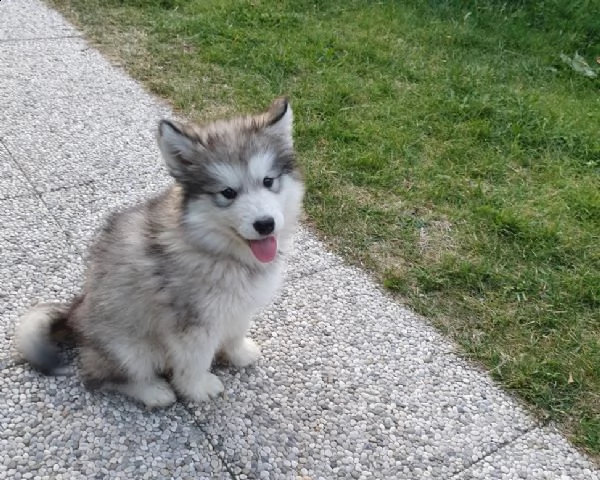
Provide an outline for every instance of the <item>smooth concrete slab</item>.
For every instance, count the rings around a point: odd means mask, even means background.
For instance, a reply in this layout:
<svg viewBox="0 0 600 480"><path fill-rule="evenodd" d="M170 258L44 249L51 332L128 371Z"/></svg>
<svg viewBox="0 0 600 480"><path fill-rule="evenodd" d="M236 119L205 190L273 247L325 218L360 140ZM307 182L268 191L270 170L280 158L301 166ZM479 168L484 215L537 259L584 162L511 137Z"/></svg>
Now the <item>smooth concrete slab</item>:
<svg viewBox="0 0 600 480"><path fill-rule="evenodd" d="M83 263L79 254L68 242L64 233L41 201L36 197L15 197L0 201L0 255L2 266L0 270L0 355L0 367L15 360L14 341L14 328L19 316L37 301L67 301L80 289L83 270Z"/></svg>
<svg viewBox="0 0 600 480"><path fill-rule="evenodd" d="M81 35L56 12L48 8L40 2L28 0L2 0L0 3L0 42L4 42L33 39L46 39L59 38L68 36Z"/></svg>
<svg viewBox="0 0 600 480"><path fill-rule="evenodd" d="M20 366L4 370L0 380L0 477L13 480L31 478L75 480L104 479L211 479L228 480L232 478L206 435L197 427L192 416L179 404L165 411L149 412L116 395L91 394L83 390L77 377L41 377Z"/></svg>

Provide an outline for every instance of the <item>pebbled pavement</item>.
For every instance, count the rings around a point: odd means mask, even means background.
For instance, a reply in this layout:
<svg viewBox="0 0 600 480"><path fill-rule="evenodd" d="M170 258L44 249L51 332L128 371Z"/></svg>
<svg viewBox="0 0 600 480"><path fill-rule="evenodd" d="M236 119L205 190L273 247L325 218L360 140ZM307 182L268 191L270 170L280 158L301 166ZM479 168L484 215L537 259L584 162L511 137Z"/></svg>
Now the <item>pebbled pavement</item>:
<svg viewBox="0 0 600 480"><path fill-rule="evenodd" d="M154 142L156 120L171 113L167 105L149 94L87 44L79 32L54 11L34 0L1 0L0 11L0 283L0 479L44 478L63 479L115 478L330 479L600 479L600 470L550 426L537 423L517 401L497 387L486 374L461 358L454 345L416 315L392 300L360 270L348 267L304 228L298 235L287 283L276 302L256 319L252 334L262 344L263 356L257 366L241 370L217 368L227 390L222 398L202 405L182 404L152 413L114 394L91 394L82 387L77 377L47 378L34 373L15 356L13 340L16 320L35 299L66 299L77 291L82 278L85 249L104 215L116 207L131 204L161 189L168 182Z"/></svg>

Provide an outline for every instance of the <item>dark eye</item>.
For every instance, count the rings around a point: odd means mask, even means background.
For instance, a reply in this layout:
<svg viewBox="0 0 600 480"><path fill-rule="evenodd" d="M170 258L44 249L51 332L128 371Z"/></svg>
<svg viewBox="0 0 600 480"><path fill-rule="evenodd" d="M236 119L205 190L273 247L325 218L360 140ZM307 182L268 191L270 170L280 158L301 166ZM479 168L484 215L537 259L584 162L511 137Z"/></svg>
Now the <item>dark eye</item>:
<svg viewBox="0 0 600 480"><path fill-rule="evenodd" d="M236 198L237 194L237 192L231 188L229 187L220 192L226 199L232 200Z"/></svg>
<svg viewBox="0 0 600 480"><path fill-rule="evenodd" d="M267 188L271 188L273 184L274 179L270 177L265 177L263 180L263 185Z"/></svg>

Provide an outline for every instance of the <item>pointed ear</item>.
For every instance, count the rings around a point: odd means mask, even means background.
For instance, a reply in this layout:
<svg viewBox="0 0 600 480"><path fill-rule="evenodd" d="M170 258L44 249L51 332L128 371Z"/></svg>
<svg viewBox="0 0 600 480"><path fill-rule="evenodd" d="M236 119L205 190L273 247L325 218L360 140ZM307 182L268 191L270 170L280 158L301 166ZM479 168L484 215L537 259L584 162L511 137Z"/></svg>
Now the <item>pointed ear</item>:
<svg viewBox="0 0 600 480"><path fill-rule="evenodd" d="M275 99L265 114L266 127L285 138L292 142L293 115L292 110L287 97L280 97Z"/></svg>
<svg viewBox="0 0 600 480"><path fill-rule="evenodd" d="M175 122L167 120L160 120L158 130L158 141L161 152L170 174L176 179L183 180L187 177L193 165L201 147L198 143L185 134L181 125Z"/></svg>

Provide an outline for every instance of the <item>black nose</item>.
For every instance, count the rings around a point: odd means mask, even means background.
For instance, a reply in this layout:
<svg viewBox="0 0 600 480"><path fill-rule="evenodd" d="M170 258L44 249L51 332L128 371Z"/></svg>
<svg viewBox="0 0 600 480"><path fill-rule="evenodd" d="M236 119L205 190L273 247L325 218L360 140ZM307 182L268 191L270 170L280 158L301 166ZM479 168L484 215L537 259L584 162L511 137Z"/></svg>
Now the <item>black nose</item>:
<svg viewBox="0 0 600 480"><path fill-rule="evenodd" d="M274 219L271 217L265 217L255 221L253 224L254 229L261 235L266 235L270 234L274 231L275 223Z"/></svg>

